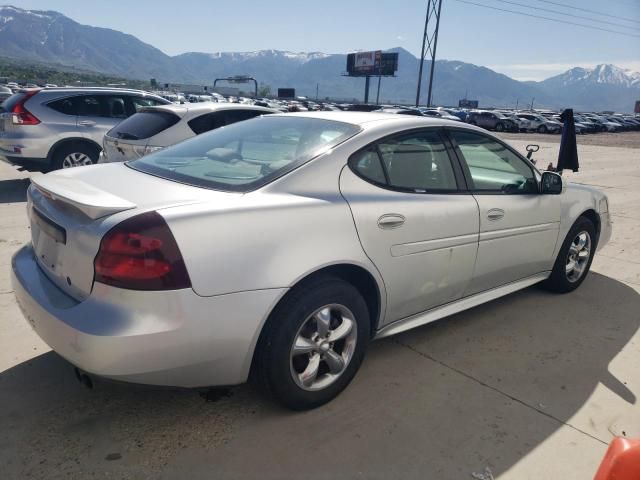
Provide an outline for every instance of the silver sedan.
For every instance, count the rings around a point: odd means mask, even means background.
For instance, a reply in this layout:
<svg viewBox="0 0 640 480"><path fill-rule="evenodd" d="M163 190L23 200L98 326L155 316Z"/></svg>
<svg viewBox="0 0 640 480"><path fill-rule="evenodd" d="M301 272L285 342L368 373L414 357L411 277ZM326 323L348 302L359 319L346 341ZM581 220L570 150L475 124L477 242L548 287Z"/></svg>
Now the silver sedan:
<svg viewBox="0 0 640 480"><path fill-rule="evenodd" d="M332 399L353 379L370 341L419 326L540 282L550 290L563 293L576 289L585 278L596 250L611 238L607 196L587 186L568 184L555 173L538 171L530 162L499 139L478 128L444 120L378 113L312 112L259 117L210 132L132 162L82 167L35 177L27 195L33 242L16 253L12 263L14 292L28 322L53 349L86 374L139 383L191 387L239 384L252 376L279 401L294 409L314 408Z"/></svg>

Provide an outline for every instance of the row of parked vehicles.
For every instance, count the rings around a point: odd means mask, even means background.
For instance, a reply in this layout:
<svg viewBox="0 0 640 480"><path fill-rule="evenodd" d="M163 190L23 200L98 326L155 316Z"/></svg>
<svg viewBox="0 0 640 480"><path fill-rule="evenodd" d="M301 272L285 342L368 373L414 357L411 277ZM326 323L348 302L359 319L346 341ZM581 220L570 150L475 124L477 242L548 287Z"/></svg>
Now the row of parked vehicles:
<svg viewBox="0 0 640 480"><path fill-rule="evenodd" d="M253 99L238 97L223 97L219 94L186 96L164 92L151 93L138 90L99 87L77 88L51 86L46 88L20 89L5 99L0 106L0 154L11 162L35 164L45 169L56 169L110 162L132 160L205 132L257 116L273 113L325 110L330 111L375 111L391 114L421 116L463 122L490 130L521 132L560 133L562 128L558 113L549 111L473 110L442 108L319 103L304 99L289 100ZM588 133L600 131L640 130L640 119L629 115L584 113L575 115L577 133Z"/></svg>

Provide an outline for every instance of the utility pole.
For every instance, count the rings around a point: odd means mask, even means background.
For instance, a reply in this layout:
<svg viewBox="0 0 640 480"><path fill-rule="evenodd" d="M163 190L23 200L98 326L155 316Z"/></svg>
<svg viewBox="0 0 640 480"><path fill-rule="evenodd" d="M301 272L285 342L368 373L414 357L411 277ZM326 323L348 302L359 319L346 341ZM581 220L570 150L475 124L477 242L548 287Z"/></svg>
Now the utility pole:
<svg viewBox="0 0 640 480"><path fill-rule="evenodd" d="M317 83L316 90L316 101L318 101L319 91L319 83Z"/></svg>
<svg viewBox="0 0 640 480"><path fill-rule="evenodd" d="M530 109L532 112L533 110L533 108L535 97L533 97L531 102Z"/></svg>
<svg viewBox="0 0 640 480"><path fill-rule="evenodd" d="M370 75L366 75L365 80L365 90L364 103L367 104L368 104L369 100L369 93L370 79Z"/></svg>
<svg viewBox="0 0 640 480"><path fill-rule="evenodd" d="M519 98L517 98L516 102L515 111L519 110L518 109Z"/></svg>
<svg viewBox="0 0 640 480"><path fill-rule="evenodd" d="M427 11L425 21L421 54L416 95L416 107L419 106L422 77L424 62L426 54L429 53L431 62L428 92L427 106L431 106L432 94L432 88L437 46L442 0L427 0Z"/></svg>

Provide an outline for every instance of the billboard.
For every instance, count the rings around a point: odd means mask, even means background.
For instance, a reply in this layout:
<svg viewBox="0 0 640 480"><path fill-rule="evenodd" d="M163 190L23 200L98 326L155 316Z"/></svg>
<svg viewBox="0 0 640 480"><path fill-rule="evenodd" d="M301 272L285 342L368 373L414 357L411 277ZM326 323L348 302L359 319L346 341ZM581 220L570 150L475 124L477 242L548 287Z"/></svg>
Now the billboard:
<svg viewBox="0 0 640 480"><path fill-rule="evenodd" d="M374 76L380 75L385 76L393 76L398 68L398 53L384 53L380 51L371 51L367 52L361 52L351 53L347 55L347 74L350 76L365 76L369 75Z"/></svg>
<svg viewBox="0 0 640 480"><path fill-rule="evenodd" d="M640 100L639 100L635 102L635 104L634 113L639 114L640 114Z"/></svg>
<svg viewBox="0 0 640 480"><path fill-rule="evenodd" d="M459 100L458 105L460 108L464 108L477 109L479 104L478 100L474 100L463 99Z"/></svg>
<svg viewBox="0 0 640 480"><path fill-rule="evenodd" d="M295 89L293 88L278 88L277 93L278 98L284 98L291 99L295 98Z"/></svg>

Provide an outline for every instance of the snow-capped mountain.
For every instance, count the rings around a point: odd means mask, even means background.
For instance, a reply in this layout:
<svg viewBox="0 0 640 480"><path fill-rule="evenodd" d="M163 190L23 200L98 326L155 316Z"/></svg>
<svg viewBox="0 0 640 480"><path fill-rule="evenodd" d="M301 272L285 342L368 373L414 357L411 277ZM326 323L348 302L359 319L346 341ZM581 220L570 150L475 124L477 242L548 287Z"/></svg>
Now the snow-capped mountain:
<svg viewBox="0 0 640 480"><path fill-rule="evenodd" d="M543 82L565 87L580 84L596 84L629 87L640 86L640 72L636 72L626 69L621 68L611 64L600 64L592 68L575 67L559 75L549 78Z"/></svg>
<svg viewBox="0 0 640 480"><path fill-rule="evenodd" d="M0 6L0 56L41 63L54 64L137 79L155 78L162 82L174 82L211 84L215 78L241 74L249 74L274 90L279 87L295 87L300 95L315 96L317 86L322 99L327 96L349 99L362 99L364 80L341 76L346 66L346 55L317 52L299 52L268 49L250 52L185 53L177 56L170 56L131 35L110 29L82 25L59 13L51 11L27 10L11 6ZM438 60L435 69L434 100L440 104L454 104L468 92L470 98L479 100L481 106L514 106L516 101L536 97L536 105L551 107L572 106L579 110L597 110L608 109L631 111L635 100L640 99L640 74L605 64L590 69L578 67L541 82L519 82L485 67L457 61ZM383 78L380 100L389 103L409 103L414 101L419 60L404 48L391 49L399 54L399 68L396 78ZM429 67L427 63L422 80L427 82Z"/></svg>

